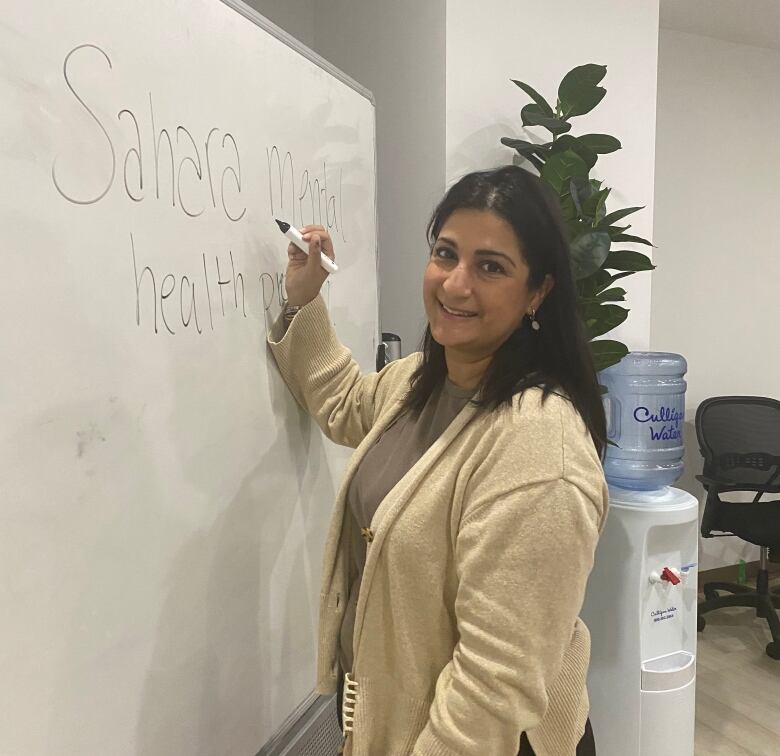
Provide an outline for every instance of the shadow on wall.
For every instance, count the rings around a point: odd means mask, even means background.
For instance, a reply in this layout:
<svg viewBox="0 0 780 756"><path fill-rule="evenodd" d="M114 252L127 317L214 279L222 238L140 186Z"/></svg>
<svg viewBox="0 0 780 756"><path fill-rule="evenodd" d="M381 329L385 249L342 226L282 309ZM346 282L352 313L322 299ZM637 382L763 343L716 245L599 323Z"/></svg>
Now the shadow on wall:
<svg viewBox="0 0 780 756"><path fill-rule="evenodd" d="M501 122L493 124L473 132L448 154L448 175L450 184L464 175L475 170L483 170L498 166L511 164L516 153L511 149L501 144L500 138L510 136L534 142L543 142L534 135L527 133L523 128L518 135L516 125ZM479 161L475 162L475 156L479 156ZM526 167L531 167L526 162Z"/></svg>

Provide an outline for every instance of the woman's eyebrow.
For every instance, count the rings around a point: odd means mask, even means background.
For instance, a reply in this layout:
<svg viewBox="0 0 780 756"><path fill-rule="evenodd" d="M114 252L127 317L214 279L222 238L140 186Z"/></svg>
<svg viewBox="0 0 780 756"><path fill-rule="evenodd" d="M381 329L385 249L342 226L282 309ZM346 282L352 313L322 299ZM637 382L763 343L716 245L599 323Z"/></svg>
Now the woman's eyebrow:
<svg viewBox="0 0 780 756"><path fill-rule="evenodd" d="M517 268L515 261L508 255L502 252L497 251L493 250L481 249L475 251L475 255L480 256L495 256L500 257L504 259L510 263L513 267Z"/></svg>
<svg viewBox="0 0 780 756"><path fill-rule="evenodd" d="M507 254L496 250L484 249L479 249L475 251L475 256L496 256L507 260L515 269L517 266L516 262ZM438 236L435 243L443 242L451 246L456 249L458 248L457 242L452 238L444 236Z"/></svg>

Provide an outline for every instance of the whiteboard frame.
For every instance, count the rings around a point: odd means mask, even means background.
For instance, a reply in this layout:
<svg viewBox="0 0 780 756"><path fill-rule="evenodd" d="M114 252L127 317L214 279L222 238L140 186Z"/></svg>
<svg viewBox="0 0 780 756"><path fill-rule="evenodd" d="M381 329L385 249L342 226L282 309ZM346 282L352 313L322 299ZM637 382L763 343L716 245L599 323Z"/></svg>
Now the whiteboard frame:
<svg viewBox="0 0 780 756"><path fill-rule="evenodd" d="M225 4L268 32L288 46L365 97L376 108L376 103L372 92L360 84L305 45L263 16L256 10L240 0L220 0Z"/></svg>

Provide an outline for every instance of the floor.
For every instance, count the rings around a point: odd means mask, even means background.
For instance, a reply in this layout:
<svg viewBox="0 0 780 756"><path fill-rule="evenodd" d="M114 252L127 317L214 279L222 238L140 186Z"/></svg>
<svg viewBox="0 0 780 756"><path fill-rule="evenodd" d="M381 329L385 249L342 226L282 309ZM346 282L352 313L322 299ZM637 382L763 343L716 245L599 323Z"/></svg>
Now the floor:
<svg viewBox="0 0 780 756"><path fill-rule="evenodd" d="M756 618L753 609L727 608L706 614L706 629L698 635L696 734L695 756L780 756L780 661L771 660L765 653L764 648L771 638L766 621Z"/></svg>

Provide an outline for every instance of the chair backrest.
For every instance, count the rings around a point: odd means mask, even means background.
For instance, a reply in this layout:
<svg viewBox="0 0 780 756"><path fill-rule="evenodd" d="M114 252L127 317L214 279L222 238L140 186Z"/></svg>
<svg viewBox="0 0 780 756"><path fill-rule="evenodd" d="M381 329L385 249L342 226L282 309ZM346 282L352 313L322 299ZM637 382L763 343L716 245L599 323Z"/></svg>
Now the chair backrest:
<svg viewBox="0 0 780 756"><path fill-rule="evenodd" d="M704 475L727 485L780 488L780 401L771 398L747 396L721 396L707 399L701 403L696 412L695 426L701 452L704 458Z"/></svg>

